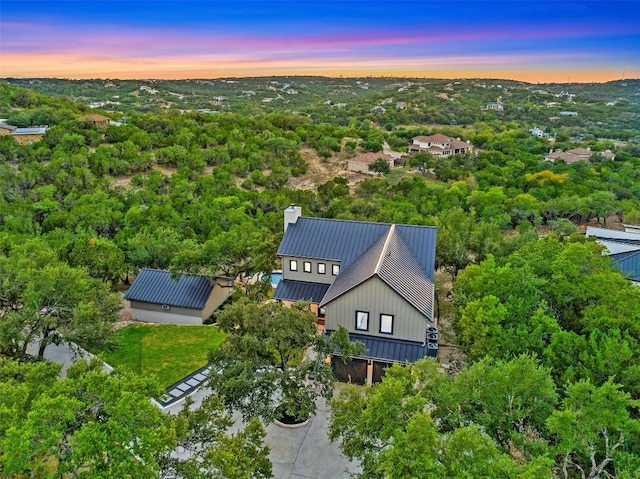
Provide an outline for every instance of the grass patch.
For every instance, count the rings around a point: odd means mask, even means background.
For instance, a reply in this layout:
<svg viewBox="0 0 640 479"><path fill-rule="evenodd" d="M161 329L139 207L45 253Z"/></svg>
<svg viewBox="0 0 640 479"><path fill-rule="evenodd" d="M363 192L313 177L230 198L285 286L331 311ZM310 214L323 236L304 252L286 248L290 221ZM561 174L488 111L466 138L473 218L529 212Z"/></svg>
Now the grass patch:
<svg viewBox="0 0 640 479"><path fill-rule="evenodd" d="M218 348L225 339L225 335L216 326L188 326L157 324L133 324L117 331L115 335L116 348L102 354L104 360L117 369L126 369L138 374L156 377L162 387L166 387L181 379L206 364L208 352Z"/></svg>

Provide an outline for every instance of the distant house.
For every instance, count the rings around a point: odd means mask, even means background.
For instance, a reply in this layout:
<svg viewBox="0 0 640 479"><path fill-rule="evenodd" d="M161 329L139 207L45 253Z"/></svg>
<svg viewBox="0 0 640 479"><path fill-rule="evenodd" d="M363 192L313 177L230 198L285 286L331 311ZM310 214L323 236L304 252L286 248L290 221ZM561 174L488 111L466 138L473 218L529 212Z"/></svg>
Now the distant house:
<svg viewBox="0 0 640 479"><path fill-rule="evenodd" d="M552 149L544 158L545 161L555 162L561 160L568 164L575 163L581 161L588 161L594 153L600 153L604 159L611 160L615 160L615 155L609 149L603 152L594 152L589 149L591 148L575 148L564 151L555 151Z"/></svg>
<svg viewBox="0 0 640 479"><path fill-rule="evenodd" d="M83 116L78 119L81 121L88 122L100 128L105 128L110 125L111 118L98 114L89 114Z"/></svg>
<svg viewBox="0 0 640 479"><path fill-rule="evenodd" d="M495 103L490 103L486 105L486 109L488 110L501 111L505 110L503 104L498 102L493 102Z"/></svg>
<svg viewBox="0 0 640 479"><path fill-rule="evenodd" d="M145 268L141 270L134 282L123 298L130 302L131 315L134 320L156 323L177 324L201 324L229 297L233 290L229 281L224 279L220 284L212 285L209 278L197 275L181 274L173 279L168 271Z"/></svg>
<svg viewBox="0 0 640 479"><path fill-rule="evenodd" d="M561 111L558 113L562 116L577 116L578 114L577 112L573 111Z"/></svg>
<svg viewBox="0 0 640 479"><path fill-rule="evenodd" d="M35 143L42 140L43 135L45 134L49 127L43 126L39 127L15 128L11 133L11 134L19 144L24 145Z"/></svg>
<svg viewBox="0 0 640 479"><path fill-rule="evenodd" d="M347 170L367 174L375 174L375 172L369 170L370 165L377 161L378 159L382 159L388 163L390 168L393 168L394 164L394 158L384 153L377 153L371 152L359 155L348 161Z"/></svg>
<svg viewBox="0 0 640 479"><path fill-rule="evenodd" d="M640 286L640 226L625 225L625 231L615 230L604 228L587 227L586 237L595 237L597 242L606 248L607 252L613 261L614 267L618 269L622 274L626 276L635 284Z"/></svg>
<svg viewBox="0 0 640 479"><path fill-rule="evenodd" d="M408 147L409 153L413 153L425 151L430 153L435 157L441 157L450 156L456 154L463 154L473 152L473 147L470 143L460 140L460 138L451 138L441 134L426 136L418 136L413 138L413 144Z"/></svg>
<svg viewBox="0 0 640 479"><path fill-rule="evenodd" d="M548 138L549 134L545 132L542 129L536 127L529 129L529 133L530 132L532 136L535 136L539 138Z"/></svg>
<svg viewBox="0 0 640 479"><path fill-rule="evenodd" d="M437 350L436 320L433 315L436 229L432 227L301 217L301 207L292 206L285 210L284 223L285 233L277 253L282 259L283 276L272 298L285 302L309 301L312 309L324 323L327 334L341 326L347 329L352 340L363 341L368 351L345 366L340 361L332 361L338 377L363 383L378 380L384 367L395 362L412 362L428 355L436 356Z"/></svg>
<svg viewBox="0 0 640 479"><path fill-rule="evenodd" d="M9 125L2 123L0 123L0 136L6 135L10 135L18 127L10 125Z"/></svg>

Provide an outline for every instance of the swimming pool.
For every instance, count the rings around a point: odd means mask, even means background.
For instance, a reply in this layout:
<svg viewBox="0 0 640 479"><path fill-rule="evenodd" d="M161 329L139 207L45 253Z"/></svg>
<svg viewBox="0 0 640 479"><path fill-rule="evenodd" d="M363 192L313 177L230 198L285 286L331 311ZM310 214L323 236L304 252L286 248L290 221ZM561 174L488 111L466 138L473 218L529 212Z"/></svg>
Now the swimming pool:
<svg viewBox="0 0 640 479"><path fill-rule="evenodd" d="M282 278L282 272L280 271L273 271L271 275L265 274L267 273L261 275L260 280L263 281L270 277L270 282L272 287L275 289Z"/></svg>

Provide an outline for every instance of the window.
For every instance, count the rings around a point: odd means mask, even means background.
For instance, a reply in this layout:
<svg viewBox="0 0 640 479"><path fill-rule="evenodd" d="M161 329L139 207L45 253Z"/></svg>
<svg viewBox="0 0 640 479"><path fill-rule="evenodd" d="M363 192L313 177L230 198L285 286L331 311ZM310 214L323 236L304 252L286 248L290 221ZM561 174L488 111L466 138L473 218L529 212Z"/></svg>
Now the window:
<svg viewBox="0 0 640 479"><path fill-rule="evenodd" d="M393 334L393 321L394 317L393 315L385 314L381 314L380 317L380 333L391 334Z"/></svg>
<svg viewBox="0 0 640 479"><path fill-rule="evenodd" d="M293 271L297 271L298 269L298 264L297 260L290 260L290 270Z"/></svg>
<svg viewBox="0 0 640 479"><path fill-rule="evenodd" d="M356 324L355 326L356 330L360 330L367 331L368 327L369 313L364 311L356 311Z"/></svg>
<svg viewBox="0 0 640 479"><path fill-rule="evenodd" d="M303 271L306 273L311 273L312 271L312 263L307 261L304 261L303 264Z"/></svg>
<svg viewBox="0 0 640 479"><path fill-rule="evenodd" d="M318 275L319 274L325 274L326 272L326 264L324 263L318 263L317 268Z"/></svg>
<svg viewBox="0 0 640 479"><path fill-rule="evenodd" d="M332 266L332 275L337 276L339 274L340 270L340 266L335 264L333 265Z"/></svg>
<svg viewBox="0 0 640 479"><path fill-rule="evenodd" d="M317 313L321 316L325 316L326 312L326 308L324 307L320 307L319 309L319 313Z"/></svg>

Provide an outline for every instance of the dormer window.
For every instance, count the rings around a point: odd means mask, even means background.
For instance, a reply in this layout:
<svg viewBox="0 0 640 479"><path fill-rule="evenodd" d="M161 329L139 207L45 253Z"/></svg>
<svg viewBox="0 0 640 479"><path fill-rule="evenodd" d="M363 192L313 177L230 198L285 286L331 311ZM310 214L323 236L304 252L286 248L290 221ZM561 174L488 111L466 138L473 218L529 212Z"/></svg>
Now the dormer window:
<svg viewBox="0 0 640 479"><path fill-rule="evenodd" d="M332 275L337 276L339 274L340 270L340 266L336 264L332 265Z"/></svg>
<svg viewBox="0 0 640 479"><path fill-rule="evenodd" d="M291 272L292 271L297 271L298 269L298 261L296 260L290 260L289 267Z"/></svg>
<svg viewBox="0 0 640 479"><path fill-rule="evenodd" d="M303 264L303 271L306 273L311 273L312 271L312 263L307 261L304 261Z"/></svg>

